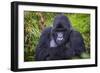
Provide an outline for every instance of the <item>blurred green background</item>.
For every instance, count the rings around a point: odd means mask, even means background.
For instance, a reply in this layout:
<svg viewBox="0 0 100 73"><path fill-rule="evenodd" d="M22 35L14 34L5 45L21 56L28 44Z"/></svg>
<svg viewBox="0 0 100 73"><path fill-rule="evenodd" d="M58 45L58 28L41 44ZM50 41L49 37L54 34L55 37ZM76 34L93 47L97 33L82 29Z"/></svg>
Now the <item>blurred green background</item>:
<svg viewBox="0 0 100 73"><path fill-rule="evenodd" d="M35 59L34 60L34 55L36 47L36 45L37 45L42 31L47 27L52 26L54 19L54 17L57 15L62 13L44 12L40 12L28 11L24 11L24 61L34 61ZM78 31L82 34L84 41L86 49L86 52L81 54L81 59L90 58L90 14L74 13L64 13L64 15L68 17L74 29ZM76 59L74 56L73 59Z"/></svg>

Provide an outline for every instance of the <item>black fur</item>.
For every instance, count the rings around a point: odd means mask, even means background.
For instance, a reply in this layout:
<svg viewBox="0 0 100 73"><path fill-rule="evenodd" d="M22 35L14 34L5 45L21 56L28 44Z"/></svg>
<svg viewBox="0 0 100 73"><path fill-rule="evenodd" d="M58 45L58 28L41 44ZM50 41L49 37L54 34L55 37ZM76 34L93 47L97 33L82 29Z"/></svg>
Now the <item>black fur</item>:
<svg viewBox="0 0 100 73"><path fill-rule="evenodd" d="M62 15L58 15L57 17L56 15L53 25L53 27L46 28L42 33L40 37L40 40L38 45L37 45L35 57L36 61L52 60L59 60L66 59L70 59L75 56L80 56L81 53L85 51L85 48L82 36L81 35L78 31L76 31L73 29L72 28L69 20L66 16ZM58 31L64 32L64 39L62 43L63 44L58 44L56 40L57 36L56 38L55 33L60 32ZM52 37L56 45L53 46L55 47L51 47L50 44L50 43L52 39Z"/></svg>

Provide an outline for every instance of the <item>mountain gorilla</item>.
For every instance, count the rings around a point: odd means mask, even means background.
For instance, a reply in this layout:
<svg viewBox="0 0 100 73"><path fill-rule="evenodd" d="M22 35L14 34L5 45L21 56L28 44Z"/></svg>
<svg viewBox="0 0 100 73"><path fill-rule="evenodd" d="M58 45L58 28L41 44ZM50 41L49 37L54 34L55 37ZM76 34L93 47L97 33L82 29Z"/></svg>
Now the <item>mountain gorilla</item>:
<svg viewBox="0 0 100 73"><path fill-rule="evenodd" d="M72 28L69 20L66 16L62 15L57 15L59 16L56 16L54 20L53 27L46 28L42 33L41 37L40 35L40 40L38 45L37 45L35 57L36 61L40 61L51 60L59 60L70 59L75 56L81 57L80 56L80 54L85 51L85 47L82 36L81 35L78 31L76 31L73 29Z"/></svg>

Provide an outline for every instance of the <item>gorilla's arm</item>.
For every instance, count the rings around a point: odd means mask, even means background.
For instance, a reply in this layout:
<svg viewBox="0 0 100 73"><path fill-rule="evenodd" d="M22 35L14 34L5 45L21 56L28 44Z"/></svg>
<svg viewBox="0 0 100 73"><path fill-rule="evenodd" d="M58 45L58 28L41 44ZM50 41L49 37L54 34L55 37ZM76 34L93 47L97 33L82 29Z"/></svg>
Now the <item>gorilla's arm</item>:
<svg viewBox="0 0 100 73"><path fill-rule="evenodd" d="M80 57L80 56L82 52L85 52L85 45L84 45L84 42L83 39L81 35L79 32L74 30L71 33L70 35L69 45L68 45L69 47L68 47L68 50L66 50L66 56L67 56L67 58L70 58L76 56ZM69 45L70 45L70 46Z"/></svg>
<svg viewBox="0 0 100 73"><path fill-rule="evenodd" d="M35 59L36 61L40 61L45 60L48 55L48 45L50 38L49 39L50 35L51 27L50 28L46 28L42 33L40 37L39 43L38 44L36 48Z"/></svg>

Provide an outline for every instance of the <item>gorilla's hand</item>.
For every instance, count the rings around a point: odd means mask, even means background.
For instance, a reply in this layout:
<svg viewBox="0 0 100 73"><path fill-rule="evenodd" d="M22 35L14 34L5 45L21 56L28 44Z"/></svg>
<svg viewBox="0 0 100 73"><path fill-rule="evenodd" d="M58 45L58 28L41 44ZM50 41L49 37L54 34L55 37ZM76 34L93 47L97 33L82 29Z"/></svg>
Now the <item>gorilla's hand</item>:
<svg viewBox="0 0 100 73"><path fill-rule="evenodd" d="M55 48L51 47L53 48L49 48L49 58L50 60L54 60L63 59L65 57L64 50L65 52L65 48L63 47L53 47Z"/></svg>

